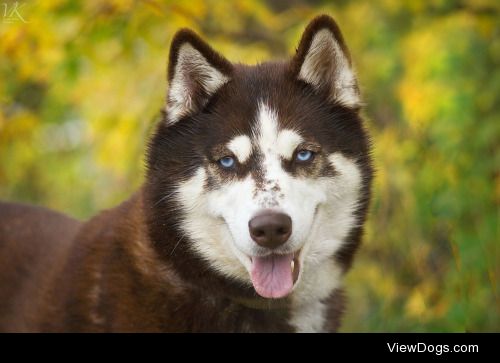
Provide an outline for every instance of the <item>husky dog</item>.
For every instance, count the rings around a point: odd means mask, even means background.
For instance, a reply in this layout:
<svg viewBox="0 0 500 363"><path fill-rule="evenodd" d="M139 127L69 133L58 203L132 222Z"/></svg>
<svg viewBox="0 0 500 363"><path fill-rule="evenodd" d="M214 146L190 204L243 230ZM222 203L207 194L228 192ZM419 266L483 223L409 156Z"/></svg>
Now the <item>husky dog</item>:
<svg viewBox="0 0 500 363"><path fill-rule="evenodd" d="M189 29L180 30L174 37L170 51L168 73L169 87L163 117L149 143L146 180L139 191L121 205L82 222L44 208L7 203L0 204L0 331L31 331L274 332L306 332L337 331L344 306L342 279L360 242L369 201L372 172L369 141L359 113L361 104L358 85L349 54L340 31L333 19L324 15L316 18L306 28L295 55L290 60L249 66L229 62Z"/></svg>

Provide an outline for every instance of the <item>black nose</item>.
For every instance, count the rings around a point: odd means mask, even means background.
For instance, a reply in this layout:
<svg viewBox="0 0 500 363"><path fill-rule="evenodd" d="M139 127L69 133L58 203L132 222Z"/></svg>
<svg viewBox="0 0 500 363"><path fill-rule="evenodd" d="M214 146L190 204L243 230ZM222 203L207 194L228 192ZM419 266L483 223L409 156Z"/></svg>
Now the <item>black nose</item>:
<svg viewBox="0 0 500 363"><path fill-rule="evenodd" d="M287 215L282 213L272 212L266 212L256 216L249 221L249 229L252 239L258 244L263 247L274 249L285 243L290 237L292 229L292 219Z"/></svg>

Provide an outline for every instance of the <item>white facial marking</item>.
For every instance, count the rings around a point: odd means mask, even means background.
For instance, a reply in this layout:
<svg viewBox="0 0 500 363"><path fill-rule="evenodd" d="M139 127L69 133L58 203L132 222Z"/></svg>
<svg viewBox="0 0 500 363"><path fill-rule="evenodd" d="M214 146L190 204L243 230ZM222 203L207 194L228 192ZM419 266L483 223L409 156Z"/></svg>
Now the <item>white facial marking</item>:
<svg viewBox="0 0 500 363"><path fill-rule="evenodd" d="M303 143L303 138L295 131L288 129L280 131L277 141L277 148L280 155L284 158L290 160L292 157L294 152L299 144Z"/></svg>
<svg viewBox="0 0 500 363"><path fill-rule="evenodd" d="M251 155L252 149L252 145L251 141L249 137L245 135L239 135L231 140L228 144L227 147L237 158L240 163L245 163Z"/></svg>
<svg viewBox="0 0 500 363"><path fill-rule="evenodd" d="M317 32L312 41L299 73L298 78L317 87L327 86L330 90L330 100L339 102L349 107L353 107L360 104L360 97L356 86L357 82L354 72L342 50L329 29L324 29Z"/></svg>
<svg viewBox="0 0 500 363"><path fill-rule="evenodd" d="M262 102L259 105L257 118L258 124L258 143L261 151L265 156L269 153L275 154L275 148L277 140L278 134L278 116L276 111L268 107L269 106Z"/></svg>
<svg viewBox="0 0 500 363"><path fill-rule="evenodd" d="M240 261L238 257L238 252L234 244L234 240L225 226L218 213L214 214L210 207L211 199L204 188L206 179L206 172L201 166L192 178L179 184L177 196L185 215L182 219L182 227L189 240L193 242L191 246L195 252L199 253L212 267L223 275L245 281L248 280L248 274L246 268ZM223 209L227 208L220 199L216 198L220 202Z"/></svg>
<svg viewBox="0 0 500 363"><path fill-rule="evenodd" d="M192 93L196 91L192 87L202 80L202 86L206 94L210 95L214 93L224 84L230 79L210 64L203 55L190 44L186 43L179 48L177 62L175 66L174 75L169 87L166 111L169 124L174 123L194 110L195 106Z"/></svg>
<svg viewBox="0 0 500 363"><path fill-rule="evenodd" d="M338 190L336 194L341 195L346 199L350 199L346 203L357 203L356 199L361 185L361 173L358 166L350 159L346 157L340 152L330 154L328 158L331 164L339 174L338 178L342 180L337 185Z"/></svg>

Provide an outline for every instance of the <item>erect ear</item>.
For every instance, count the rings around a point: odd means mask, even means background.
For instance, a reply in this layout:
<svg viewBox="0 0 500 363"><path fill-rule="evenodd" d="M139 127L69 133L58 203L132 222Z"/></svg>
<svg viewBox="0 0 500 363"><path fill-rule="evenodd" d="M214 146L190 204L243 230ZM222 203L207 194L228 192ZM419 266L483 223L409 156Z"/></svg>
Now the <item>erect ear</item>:
<svg viewBox="0 0 500 363"><path fill-rule="evenodd" d="M321 15L312 20L307 27L303 34L296 54L292 60L291 67L294 76L298 79L308 83L321 92L326 92L331 103L339 103L347 107L356 108L360 107L360 96L356 77L351 62L350 55L338 26L329 15Z"/></svg>
<svg viewBox="0 0 500 363"><path fill-rule="evenodd" d="M181 29L175 35L171 45L169 57L168 75L169 87L166 107L167 123L172 124L178 121L183 117L193 114L201 110L220 87L230 80L232 69L231 63L213 49L191 30L187 29Z"/></svg>

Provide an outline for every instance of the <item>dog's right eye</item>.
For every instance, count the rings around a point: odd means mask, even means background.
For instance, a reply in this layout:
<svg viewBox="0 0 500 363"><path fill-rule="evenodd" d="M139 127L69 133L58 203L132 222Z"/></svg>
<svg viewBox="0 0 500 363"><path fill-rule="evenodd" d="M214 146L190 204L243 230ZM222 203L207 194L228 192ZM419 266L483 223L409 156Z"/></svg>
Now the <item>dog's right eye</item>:
<svg viewBox="0 0 500 363"><path fill-rule="evenodd" d="M235 165L236 162L235 161L233 157L229 156L226 156L218 160L219 165L220 165L225 169L232 169Z"/></svg>

